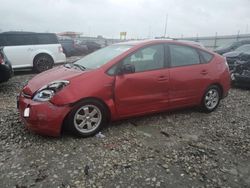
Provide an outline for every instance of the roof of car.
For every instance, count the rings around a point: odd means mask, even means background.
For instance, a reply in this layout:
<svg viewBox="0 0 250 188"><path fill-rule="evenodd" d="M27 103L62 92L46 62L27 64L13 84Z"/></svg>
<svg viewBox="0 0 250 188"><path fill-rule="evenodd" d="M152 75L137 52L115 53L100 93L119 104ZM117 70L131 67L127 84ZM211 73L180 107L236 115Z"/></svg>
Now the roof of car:
<svg viewBox="0 0 250 188"><path fill-rule="evenodd" d="M167 39L152 39L148 40L148 39L146 40L135 40L129 41L113 44L114 45L126 45L137 46L137 45L141 46L151 44L167 43L178 44L182 44L198 48L200 48L204 49L204 47L200 45L197 45L196 42L178 41L179 40Z"/></svg>
<svg viewBox="0 0 250 188"><path fill-rule="evenodd" d="M128 41L117 43L115 44L121 45L119 44L128 45L137 45L142 44L153 43L159 41L157 42L162 41L160 42L168 41L172 41L172 39L148 39L144 40L134 40Z"/></svg>

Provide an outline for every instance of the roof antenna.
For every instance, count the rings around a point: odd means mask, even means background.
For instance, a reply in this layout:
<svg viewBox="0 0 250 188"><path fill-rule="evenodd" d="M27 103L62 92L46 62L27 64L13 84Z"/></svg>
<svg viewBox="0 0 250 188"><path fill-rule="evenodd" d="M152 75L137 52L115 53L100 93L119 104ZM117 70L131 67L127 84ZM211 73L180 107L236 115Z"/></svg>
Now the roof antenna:
<svg viewBox="0 0 250 188"><path fill-rule="evenodd" d="M166 38L166 35L168 23L168 14L166 14L165 26L164 33L164 38Z"/></svg>

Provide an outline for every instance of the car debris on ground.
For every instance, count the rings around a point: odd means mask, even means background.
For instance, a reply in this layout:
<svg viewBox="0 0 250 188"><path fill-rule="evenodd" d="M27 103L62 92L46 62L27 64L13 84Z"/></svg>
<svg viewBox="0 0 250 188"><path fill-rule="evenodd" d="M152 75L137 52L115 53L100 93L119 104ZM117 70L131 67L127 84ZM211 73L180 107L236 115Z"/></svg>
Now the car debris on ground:
<svg viewBox="0 0 250 188"><path fill-rule="evenodd" d="M23 123L19 119L16 107L16 95L25 83L35 75L31 74L24 75L20 74L7 82L0 85L0 187L130 187L250 187L250 121L249 117L250 105L250 90L231 89L229 96L225 99L214 113L204 114L192 109L161 113L112 123L101 133L106 136L104 140L93 137L82 139L65 134L60 138L54 138L39 136L26 130ZM145 136L142 132L151 135L151 137Z"/></svg>

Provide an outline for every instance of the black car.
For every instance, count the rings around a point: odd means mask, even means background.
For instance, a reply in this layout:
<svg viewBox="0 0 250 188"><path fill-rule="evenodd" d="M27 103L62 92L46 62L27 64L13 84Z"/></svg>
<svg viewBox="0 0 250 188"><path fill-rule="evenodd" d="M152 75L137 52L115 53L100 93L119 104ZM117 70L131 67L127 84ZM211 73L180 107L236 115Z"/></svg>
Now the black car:
<svg viewBox="0 0 250 188"><path fill-rule="evenodd" d="M250 52L248 53L246 53L242 54L236 62L235 64L236 64L234 68L231 73L232 84L237 85L247 87L249 87L250 89Z"/></svg>
<svg viewBox="0 0 250 188"><path fill-rule="evenodd" d="M3 82L5 82L9 80L12 76L13 72L11 64L8 60L3 51L3 47L0 47L0 83Z"/></svg>
<svg viewBox="0 0 250 188"><path fill-rule="evenodd" d="M249 58L250 58L248 55L250 52L250 44L245 44L247 45L243 45L239 47L234 51L223 54L224 57L226 57L229 67L230 70L233 70L237 64L237 61L242 61L243 58L244 60L244 61Z"/></svg>
<svg viewBox="0 0 250 188"><path fill-rule="evenodd" d="M59 42L62 45L63 51L66 56L67 57L81 55L86 54L88 53L88 49L86 45L85 46L78 43L73 39L60 39Z"/></svg>
<svg viewBox="0 0 250 188"><path fill-rule="evenodd" d="M101 45L93 41L83 41L79 44L82 46L87 46L88 50L88 53L91 53L101 48Z"/></svg>
<svg viewBox="0 0 250 188"><path fill-rule="evenodd" d="M233 51L239 47L246 44L250 44L250 40L241 40L243 41L238 41L227 44L223 46L219 47L216 49L215 48L215 52L222 55L222 54Z"/></svg>

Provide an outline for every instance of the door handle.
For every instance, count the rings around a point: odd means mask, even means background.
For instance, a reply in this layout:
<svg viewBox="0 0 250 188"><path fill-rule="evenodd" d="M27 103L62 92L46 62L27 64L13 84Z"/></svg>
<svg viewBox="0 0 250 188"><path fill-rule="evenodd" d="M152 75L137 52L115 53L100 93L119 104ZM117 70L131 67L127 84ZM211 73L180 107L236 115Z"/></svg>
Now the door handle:
<svg viewBox="0 0 250 188"><path fill-rule="evenodd" d="M207 75L208 73L208 71L206 70L202 70L201 73L203 75Z"/></svg>
<svg viewBox="0 0 250 188"><path fill-rule="evenodd" d="M167 81L168 79L168 77L164 76L159 76L157 80L158 81Z"/></svg>

